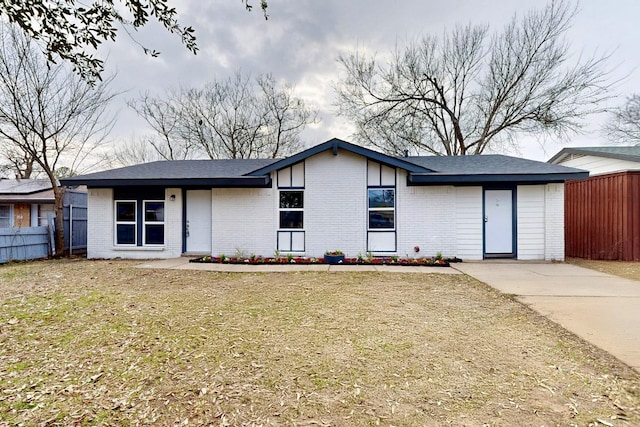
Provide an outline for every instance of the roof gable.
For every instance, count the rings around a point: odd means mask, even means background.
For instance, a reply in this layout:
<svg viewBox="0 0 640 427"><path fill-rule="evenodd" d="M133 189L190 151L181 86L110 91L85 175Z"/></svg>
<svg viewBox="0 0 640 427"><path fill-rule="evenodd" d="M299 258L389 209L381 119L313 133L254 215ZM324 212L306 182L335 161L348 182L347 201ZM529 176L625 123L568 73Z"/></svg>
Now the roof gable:
<svg viewBox="0 0 640 427"><path fill-rule="evenodd" d="M339 150L345 150L362 156L388 166L401 168L411 172L431 172L431 170L425 167L410 161L406 158L400 158L388 155L335 138L323 143L315 146L284 159L280 160L265 167L252 171L249 175L255 176L262 175L291 166L317 154L330 150L337 156Z"/></svg>

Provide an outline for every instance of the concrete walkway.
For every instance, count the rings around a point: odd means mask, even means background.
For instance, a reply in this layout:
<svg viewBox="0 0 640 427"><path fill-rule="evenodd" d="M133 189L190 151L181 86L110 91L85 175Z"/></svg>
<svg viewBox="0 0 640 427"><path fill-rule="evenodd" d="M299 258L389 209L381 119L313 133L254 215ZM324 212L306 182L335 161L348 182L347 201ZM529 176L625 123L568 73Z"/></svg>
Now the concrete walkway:
<svg viewBox="0 0 640 427"><path fill-rule="evenodd" d="M640 372L640 282L622 278L568 264L554 263L486 262L456 264L455 268L483 282L504 293L517 295L517 299L543 315L589 342L603 349Z"/></svg>
<svg viewBox="0 0 640 427"><path fill-rule="evenodd" d="M463 274L456 269L449 267L424 267L380 265L340 265L318 264L268 264L254 265L232 264L200 263L190 263L187 257L180 258L161 260L155 260L147 262L138 266L140 268L158 268L226 272L244 273L251 272L251 273L309 271L342 272L381 272L404 273L427 273L450 274Z"/></svg>

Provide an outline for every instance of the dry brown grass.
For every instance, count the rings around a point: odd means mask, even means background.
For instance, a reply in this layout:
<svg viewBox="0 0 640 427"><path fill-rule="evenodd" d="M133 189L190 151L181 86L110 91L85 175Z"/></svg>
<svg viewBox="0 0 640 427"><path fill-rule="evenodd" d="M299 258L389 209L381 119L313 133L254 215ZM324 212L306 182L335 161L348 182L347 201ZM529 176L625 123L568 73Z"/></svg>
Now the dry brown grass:
<svg viewBox="0 0 640 427"><path fill-rule="evenodd" d="M601 425L598 420L615 425L640 425L640 378L636 372L535 314L522 305L464 275L349 273L227 274L210 272L136 269L135 262L77 260L15 264L0 267L0 425L317 425L360 426L365 425L426 426Z"/></svg>
<svg viewBox="0 0 640 427"><path fill-rule="evenodd" d="M588 268L609 274L640 281L640 262L612 261L589 260L576 258L568 258L567 262L578 266Z"/></svg>

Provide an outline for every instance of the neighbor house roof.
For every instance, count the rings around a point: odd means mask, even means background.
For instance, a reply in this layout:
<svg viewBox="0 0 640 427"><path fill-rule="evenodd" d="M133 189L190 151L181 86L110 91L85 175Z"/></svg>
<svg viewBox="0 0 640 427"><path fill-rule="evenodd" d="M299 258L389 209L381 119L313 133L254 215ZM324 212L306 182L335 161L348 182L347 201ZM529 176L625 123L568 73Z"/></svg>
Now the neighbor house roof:
<svg viewBox="0 0 640 427"><path fill-rule="evenodd" d="M54 195L50 181L47 179L0 179L0 202L10 202L15 203L20 202L39 203L54 202Z"/></svg>
<svg viewBox="0 0 640 427"><path fill-rule="evenodd" d="M0 179L0 195L7 195L30 194L53 188L52 187L51 182L47 179Z"/></svg>
<svg viewBox="0 0 640 427"><path fill-rule="evenodd" d="M485 183L533 183L562 182L567 179L588 178L588 172L577 169L535 161L499 155L394 157L337 139L333 139L283 159L248 159L161 161L116 169L60 180L66 186L85 185L92 187L112 187L138 185L151 186L169 186L192 187L200 186L223 187L267 187L271 185L270 173L291 166L319 153L330 150L336 155L342 150L354 153L388 166L400 168L408 171L408 185L470 184Z"/></svg>
<svg viewBox="0 0 640 427"><path fill-rule="evenodd" d="M623 160L638 162L640 162L640 146L600 146L596 147L570 147L564 148L550 159L549 159L548 163L552 163L556 164L562 162L567 157L571 155L586 155Z"/></svg>

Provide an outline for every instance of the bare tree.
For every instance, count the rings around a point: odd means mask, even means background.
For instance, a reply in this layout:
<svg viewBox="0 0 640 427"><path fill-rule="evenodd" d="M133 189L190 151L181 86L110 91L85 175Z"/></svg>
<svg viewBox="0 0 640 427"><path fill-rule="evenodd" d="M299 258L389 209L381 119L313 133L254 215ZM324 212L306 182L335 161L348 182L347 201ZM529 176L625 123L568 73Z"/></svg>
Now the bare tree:
<svg viewBox="0 0 640 427"><path fill-rule="evenodd" d="M612 111L612 116L604 128L605 133L611 141L619 143L640 143L640 94L633 94L627 98L624 105L619 108Z"/></svg>
<svg viewBox="0 0 640 427"><path fill-rule="evenodd" d="M552 0L545 9L528 13L520 19L515 16L501 32L490 34L488 26L459 26L441 37L429 36L402 49L397 48L389 63L384 65L359 53L339 59L346 73L341 85L337 87L339 112L355 122L357 141L398 155L406 149L440 155L479 154L489 148L499 149L503 143L515 143L515 137L523 133L561 135L578 130L587 114L602 111L598 104L608 96L606 57L593 57L570 65L569 48L563 37L578 9L566 0Z"/></svg>
<svg viewBox="0 0 640 427"><path fill-rule="evenodd" d="M161 160L168 160L167 153L159 153L150 142L150 138L142 138L132 139L114 148L113 151L109 157L110 165L113 167L119 167L151 162Z"/></svg>
<svg viewBox="0 0 640 427"><path fill-rule="evenodd" d="M202 88L183 88L169 90L163 98L154 98L146 94L140 100L128 102L155 132L155 137L147 139L149 143L162 158L171 159L206 157L213 159L226 158L249 158L285 156L294 152L300 147L300 134L308 124L315 123L317 119L317 112L307 107L303 101L295 96L293 87L286 85L278 86L271 75L260 76L254 80L248 75L238 72L228 79L209 83Z"/></svg>
<svg viewBox="0 0 640 427"><path fill-rule="evenodd" d="M34 171L34 166L35 160L32 155L11 145L7 145L0 143L0 158L1 158L8 163L0 164L0 173L10 177L15 175L16 178L23 179L30 179Z"/></svg>
<svg viewBox="0 0 640 427"><path fill-rule="evenodd" d="M295 97L294 93L295 89L291 86L285 85L280 89L276 87L275 82L272 75L258 76L257 82L262 92L262 103L261 107L264 111L265 121L265 129L264 133L268 142L268 150L272 158L290 154L301 147L300 134L308 124L312 124L318 122L318 115L317 111L306 108L302 99Z"/></svg>
<svg viewBox="0 0 640 427"><path fill-rule="evenodd" d="M155 98L146 93L138 101L129 101L128 103L148 124L154 132L153 136L144 138L144 143L149 144L159 159L170 160L183 160L200 156L200 150L193 139L184 128L185 124L184 109L183 103L184 99L183 93L179 90L169 89L165 98ZM140 154L140 150L148 150L140 147L140 141L133 144L132 148ZM130 150L123 150L119 153L124 156L135 154Z"/></svg>
<svg viewBox="0 0 640 427"><path fill-rule="evenodd" d="M198 52L193 28L181 26L176 18L177 10L169 5L169 0L116 0L84 2L73 0L41 1L5 1L0 1L0 17L5 17L20 28L26 36L43 42L47 58L53 64L57 56L73 64L74 70L88 81L93 82L100 79L104 67L103 61L93 55L98 46L103 42L116 41L118 26L134 39L131 33L148 24L151 18L163 25L168 32L178 35L186 48L194 53ZM157 56L160 52L141 46L144 52L152 56ZM266 20L267 16L267 0L259 0ZM248 0L241 1L249 12L253 7Z"/></svg>
<svg viewBox="0 0 640 427"><path fill-rule="evenodd" d="M107 88L110 79L92 86L64 66L47 63L37 47L19 31L7 24L0 24L0 145L5 153L17 153L16 161L25 156L37 166L39 170L49 178L55 195L56 217L56 247L60 254L63 247L63 190L56 179L56 171L63 166L70 172L78 170L104 139L112 127L113 120L107 120L106 109L114 95Z"/></svg>

